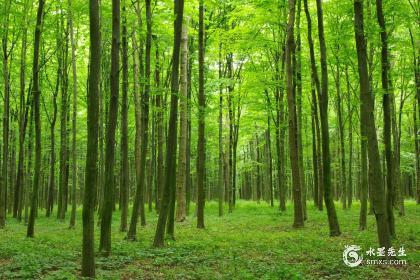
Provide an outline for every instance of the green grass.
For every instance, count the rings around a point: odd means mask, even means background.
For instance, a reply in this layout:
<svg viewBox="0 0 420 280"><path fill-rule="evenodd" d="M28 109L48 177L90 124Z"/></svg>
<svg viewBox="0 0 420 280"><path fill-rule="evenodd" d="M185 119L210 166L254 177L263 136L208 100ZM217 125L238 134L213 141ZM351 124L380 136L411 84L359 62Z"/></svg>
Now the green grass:
<svg viewBox="0 0 420 280"><path fill-rule="evenodd" d="M124 241L125 234L119 231L119 211L113 214L112 256L107 258L97 256L97 279L104 279L408 279L420 279L420 249L420 207L411 201L406 201L406 217L396 217L397 238L393 243L394 249L404 245L407 255L407 265L399 266L364 265L354 268L343 265L342 255L345 245L361 245L363 252L370 247L377 248L376 228L373 215L368 217L368 229L362 232L358 230L359 205L356 203L351 210L344 210L337 204L338 215L342 233L341 237L329 237L326 212L318 212L309 201L308 208L308 220L303 229L292 229L292 209L290 204L286 213L280 213L276 207L272 208L265 203L257 204L253 202L239 201L234 212L221 218L217 217L217 204L213 202L207 203L205 212L206 230L195 229L195 218L190 216L186 222L176 225L176 241L168 240L165 249L155 249L151 247L157 218L155 213L147 213L147 226L138 228L138 242ZM9 217L6 229L0 231L0 279L80 279L81 241L81 209L78 209L76 230L68 230L68 222L60 222L53 218L45 218L44 212L40 212L35 227L35 238L29 239L25 237L26 227ZM97 248L99 230L95 230Z"/></svg>

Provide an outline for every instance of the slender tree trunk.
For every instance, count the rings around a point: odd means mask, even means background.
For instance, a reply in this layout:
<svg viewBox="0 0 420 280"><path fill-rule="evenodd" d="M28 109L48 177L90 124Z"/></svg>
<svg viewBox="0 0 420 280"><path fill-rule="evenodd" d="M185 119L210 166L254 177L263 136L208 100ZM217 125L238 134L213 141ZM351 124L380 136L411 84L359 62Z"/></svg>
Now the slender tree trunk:
<svg viewBox="0 0 420 280"><path fill-rule="evenodd" d="M219 217L223 216L223 209L224 211L223 203L224 193L223 170L223 154L224 156L223 147L223 87L220 82L219 89L219 110L218 123L219 121L218 128L218 149L219 147L218 160L218 205ZM219 43L219 54L218 69L219 79L221 80L223 76L222 71L222 43Z"/></svg>
<svg viewBox="0 0 420 280"><path fill-rule="evenodd" d="M413 106L414 108L413 112L414 128L415 153L416 155L416 187L417 191L416 198L417 204L420 204L420 140L418 130L418 125L417 112L420 118L420 53L417 51L416 46L411 29L409 29L410 33L411 43L413 50L413 65L414 71L416 88L414 104Z"/></svg>
<svg viewBox="0 0 420 280"><path fill-rule="evenodd" d="M337 64L336 75L335 80L337 93L336 100L337 114L339 134L339 138L340 148L339 147L340 155L340 176L341 194L341 198L343 209L347 209L347 198L346 175L345 171L346 167L345 148L344 129L343 112L342 103L341 82L340 63L337 58Z"/></svg>
<svg viewBox="0 0 420 280"><path fill-rule="evenodd" d="M260 203L262 191L262 184L261 180L260 163L261 159L260 152L260 144L259 140L258 133L255 134L256 156L256 174L257 172L256 179L256 199L258 204Z"/></svg>
<svg viewBox="0 0 420 280"><path fill-rule="evenodd" d="M317 0L318 29L320 45L321 67L321 73L322 77L321 82L321 91L318 92L319 96L321 122L322 144L323 177L323 186L325 205L326 205L328 218L330 232L330 236L338 236L341 234L331 191L330 158L329 136L328 113L328 81L327 62L326 47L324 35L324 29L322 5L321 0Z"/></svg>
<svg viewBox="0 0 420 280"><path fill-rule="evenodd" d="M101 220L101 230L99 250L103 255L108 256L111 252L111 225L115 194L114 170L115 156L115 135L118 116L119 94L119 69L120 65L119 61L120 49L120 0L112 0L112 35L111 58L111 68L110 79L111 87L109 105L108 118L106 136L105 167L105 176L104 193Z"/></svg>
<svg viewBox="0 0 420 280"><path fill-rule="evenodd" d="M64 25L64 16L60 20L60 27L65 34L61 39L65 41L62 47L59 48L59 55L61 63L61 74L61 105L60 128L60 158L59 171L60 169L59 178L59 202L57 214L57 219L64 220L67 209L68 197L68 127L68 106L69 108L68 99L68 75L67 71L68 37L67 35L68 31Z"/></svg>
<svg viewBox="0 0 420 280"><path fill-rule="evenodd" d="M297 130L298 128L296 106L296 99L293 81L293 76L292 53L295 46L294 37L295 9L296 0L289 0L288 3L289 11L289 15L287 31L286 58L286 72L287 82L286 84L288 100L289 130L289 139L290 159L292 171L293 196L294 204L294 221L293 226L297 228L304 226L304 217L302 205L302 193L299 166L299 150Z"/></svg>
<svg viewBox="0 0 420 280"><path fill-rule="evenodd" d="M373 98L369 92L369 78L367 68L367 54L364 35L363 10L363 0L354 0L354 7L355 17L354 21L355 31L355 36L357 49L360 87L360 101L362 105L361 109L361 125L364 126L367 138L369 162L371 177L371 184L373 195L373 208L377 223L377 229L380 246L388 248L391 246L391 240L387 216L385 197L385 191L383 187L383 181L380 163L380 157L376 132L374 114L373 116L374 108Z"/></svg>
<svg viewBox="0 0 420 280"><path fill-rule="evenodd" d="M129 173L128 150L128 48L127 21L126 2L127 1L123 0L123 4L122 11L123 15L122 24L122 65L123 69L122 74L122 78L123 82L122 87L121 128L121 155L120 184L121 202L120 206L121 210L121 216L120 231L125 232L127 229L128 205L129 201Z"/></svg>
<svg viewBox="0 0 420 280"><path fill-rule="evenodd" d="M140 172L137 173L137 183L133 211L127 236L127 240L136 240L138 213L139 209L141 213L141 224L146 225L144 206L144 192L146 180L145 176L146 162L146 158L149 130L148 132L149 120L149 106L150 84L150 66L152 31L150 0L146 0L146 22L147 28L146 43L145 66L145 90L142 92L141 122L142 133L140 159Z"/></svg>
<svg viewBox="0 0 420 280"><path fill-rule="evenodd" d="M164 150L163 120L163 106L162 101L163 103L162 93L160 87L160 73L159 50L157 45L156 47L156 56L155 61L156 65L155 68L155 79L156 87L158 91L155 98L156 106L156 111L157 111L156 115L157 137L157 174L156 172L157 180L156 194L157 198L157 209L159 210L161 205L162 193L164 181L164 168L163 164Z"/></svg>
<svg viewBox="0 0 420 280"><path fill-rule="evenodd" d="M90 46L89 69L93 69L89 73L87 99L88 106L87 113L87 145L86 158L85 181L82 220L83 218L83 236L82 259L82 269L81 276L95 278L94 230L94 207L97 184L98 167L97 166L98 155L99 103L99 90L101 67L101 52L100 13L99 0L89 0L90 42Z"/></svg>
<svg viewBox="0 0 420 280"><path fill-rule="evenodd" d="M348 67L345 68L345 69L347 88L347 108L349 123L348 131L349 153L348 169L347 192L347 208L351 208L352 204L353 192L353 181L352 183L353 177L352 179L353 173L352 175L353 163L353 121L352 96L350 86L350 82L348 72Z"/></svg>
<svg viewBox="0 0 420 280"><path fill-rule="evenodd" d="M53 210L54 195L55 187L55 163L56 159L55 152L55 127L57 116L57 98L59 89L60 79L60 67L58 67L57 76L56 86L55 91L53 94L53 114L51 118L50 127L50 151L51 149L50 156L50 171L48 189L47 199L46 212L46 217L49 217ZM58 39L57 42L58 44Z"/></svg>
<svg viewBox="0 0 420 280"><path fill-rule="evenodd" d="M266 131L266 151L267 171L268 175L267 173L268 179L267 177L268 185L268 193L270 202L270 206L273 207L274 205L273 181L272 174L272 163L271 142L271 137L270 132L271 130L270 125L271 127L270 120L270 115L268 118L268 127Z"/></svg>
<svg viewBox="0 0 420 280"><path fill-rule="evenodd" d="M76 54L76 43L74 37L73 17L72 10L72 0L68 0L69 13L68 17L69 25L70 38L71 48L72 72L73 80L73 100L72 123L72 208L70 222L70 228L74 228L75 226L76 213L77 203L76 195L77 183L77 149L76 145L77 129L76 123L77 119L77 77Z"/></svg>
<svg viewBox="0 0 420 280"><path fill-rule="evenodd" d="M13 217L17 217L19 221L21 220L23 196L24 182L24 143L26 128L28 120L28 116L31 105L30 98L30 91L28 91L28 97L25 103L26 71L26 63L27 41L28 21L27 17L28 13L27 9L29 5L29 0L26 0L23 7L24 15L24 20L22 34L21 60L20 63L20 94L19 92L20 100L19 107L20 111L19 116L19 141L18 164L17 173L15 183L15 191L14 210Z"/></svg>
<svg viewBox="0 0 420 280"><path fill-rule="evenodd" d="M4 91L3 96L4 100L3 107L4 105L3 114L3 161L1 174L0 179L0 229L5 227L7 200L8 176L8 170L9 162L8 164L9 146L9 122L10 118L9 114L10 100L10 88L9 65L8 58L9 60L8 39L9 17L11 1L5 1L4 6L5 17L3 25L2 47L3 59L3 71Z"/></svg>
<svg viewBox="0 0 420 280"><path fill-rule="evenodd" d="M300 24L301 4L301 0L298 0L297 5L297 13L296 26L297 30L296 47L296 52L295 56L296 62L296 88L297 92L296 99L297 114L298 134L297 132L299 151L299 168L301 184L302 192L302 205L303 209L304 219L305 221L307 218L306 201L307 189L304 174L303 152L302 133L302 75L301 70L301 39Z"/></svg>
<svg viewBox="0 0 420 280"><path fill-rule="evenodd" d="M169 120L169 124L166 159L165 180L162 196L161 206L153 244L154 247L164 247L164 236L167 219L168 219L170 199L170 194L175 192L175 179L176 157L177 135L178 96L179 78L179 61L180 47L182 27L184 7L184 0L175 0L174 15L175 13L174 28L174 39L172 61L171 84L171 103Z"/></svg>
<svg viewBox="0 0 420 280"><path fill-rule="evenodd" d="M198 38L199 52L199 73L198 110L199 113L198 118L198 138L197 151L198 155L197 160L197 228L204 228L204 218L205 196L205 170L206 166L205 133L205 96L205 92L204 85L205 87L204 70L205 56L204 25L204 0L199 0L199 34Z"/></svg>
<svg viewBox="0 0 420 280"><path fill-rule="evenodd" d="M186 156L187 134L187 90L188 92L187 83L188 52L188 20L184 20L182 31L181 44L181 54L180 77L180 123L179 146L178 164L177 181L177 199L176 220L180 222L184 221L186 217L186 188Z"/></svg>
<svg viewBox="0 0 420 280"><path fill-rule="evenodd" d="M383 107L384 129L384 140L386 164L386 183L387 189L386 193L387 207L387 214L389 230L391 237L395 237L395 226L393 208L395 198L394 195L395 193L393 181L394 172L393 155L391 139L391 99L389 86L390 84L388 71L389 67L388 54L388 35L382 7L382 0L376 0L377 16L378 22L381 29L380 36L381 34L381 73L383 96Z"/></svg>
<svg viewBox="0 0 420 280"><path fill-rule="evenodd" d="M194 37L190 35L189 46L189 60L188 64L187 91L187 135L186 158L186 215L189 216L190 208L191 197L192 187L191 164L191 134L192 130L191 125L191 106L192 84L192 69L193 63L194 43Z"/></svg>
<svg viewBox="0 0 420 280"><path fill-rule="evenodd" d="M140 176L141 146L142 130L141 101L138 97L142 98L144 90L144 79L138 77L144 77L144 73L143 54L144 45L142 35L142 25L141 10L139 6L139 2L137 2L136 10L138 21L138 27L140 30L139 40L140 42L139 48L137 45L136 30L136 26L134 27L133 42L134 52L138 51L138 65L135 58L134 61L135 61L133 77L134 75L134 90L133 97L134 95L135 115L135 125L136 129L135 136L135 156L136 184ZM144 201L143 192L140 196L141 201L139 203L138 210L131 215L136 215L136 222L140 213L142 219L145 223Z"/></svg>
<svg viewBox="0 0 420 280"><path fill-rule="evenodd" d="M318 163L317 161L318 185L318 192L316 195L318 203L317 203L319 210L323 210L323 196L324 192L322 170L321 144L320 126L319 122L318 113L318 108L320 100L318 100L315 94L315 90L318 97L320 96L321 88L318 74L317 69L315 57L314 46L312 36L312 22L308 6L307 0L303 0L304 2L304 8L306 16L308 28L308 41L310 54L311 74L311 80L314 85L314 89L312 93L313 109L315 127L316 135L316 141L317 145L316 147L317 157Z"/></svg>
<svg viewBox="0 0 420 280"><path fill-rule="evenodd" d="M34 237L34 231L35 219L36 211L38 203L38 194L40 181L41 165L41 131L40 108L40 97L41 93L39 85L39 54L43 14L44 0L39 0L38 5L37 17L35 30L34 41L33 73L32 82L33 80L33 86L32 88L34 100L33 106L34 112L35 134L35 160L31 204L28 223L27 230L27 237Z"/></svg>

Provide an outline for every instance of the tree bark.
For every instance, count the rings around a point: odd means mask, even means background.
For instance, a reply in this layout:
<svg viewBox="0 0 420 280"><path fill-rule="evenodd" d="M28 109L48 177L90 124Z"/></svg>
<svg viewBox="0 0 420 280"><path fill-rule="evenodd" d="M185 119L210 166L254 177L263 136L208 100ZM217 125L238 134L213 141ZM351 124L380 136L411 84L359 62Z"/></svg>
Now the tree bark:
<svg viewBox="0 0 420 280"><path fill-rule="evenodd" d="M385 191L383 187L383 181L380 163L380 158L374 118L374 107L373 98L369 92L369 78L367 68L367 53L365 43L363 15L363 0L354 0L354 7L355 17L354 21L356 45L357 49L360 90L360 101L362 105L361 109L361 125L364 126L367 138L367 148L369 159L369 163L371 175L371 184L373 196L373 208L377 224L377 230L380 246L388 248L391 246L391 240L387 216L385 197Z"/></svg>
<svg viewBox="0 0 420 280"><path fill-rule="evenodd" d="M218 186L219 184L218 191L218 209L219 217L223 216L224 209L223 205L224 191L224 173L223 175L224 170L223 165L224 161L223 159L224 155L223 148L223 87L221 81L219 83L219 102L218 129L218 146L219 150L218 157ZM217 77L221 80L223 76L222 71L222 43L219 43L219 51L218 72L219 76Z"/></svg>
<svg viewBox="0 0 420 280"><path fill-rule="evenodd" d="M57 77L55 90L53 93L53 97L52 101L53 105L53 112L50 123L50 148L51 152L50 153L50 171L48 187L47 201L46 210L46 217L50 217L50 215L53 209L54 196L55 186L55 164L56 160L55 149L55 127L57 116L57 98L59 89L60 79L60 72L61 70L59 66L57 72ZM58 39L57 42L58 44Z"/></svg>
<svg viewBox="0 0 420 280"><path fill-rule="evenodd" d="M41 35L42 23L43 16L44 0L39 0L38 5L37 16L34 39L34 50L32 75L33 86L32 88L34 100L33 106L34 112L35 134L35 159L32 194L30 210L28 223L27 230L27 237L34 237L34 231L35 219L37 207L39 186L40 182L41 170L41 131L40 108L40 97L41 93L39 85L39 55Z"/></svg>
<svg viewBox="0 0 420 280"><path fill-rule="evenodd" d="M188 92L187 83L188 52L188 21L184 20L182 31L181 44L181 49L180 82L180 123L179 146L178 164L177 181L177 200L176 219L179 223L186 219L186 159L187 133L187 90Z"/></svg>
<svg viewBox="0 0 420 280"><path fill-rule="evenodd" d="M205 196L205 170L206 166L205 133L205 112L206 108L205 93L204 65L205 61L204 54L205 56L204 27L204 0L199 0L199 34L198 38L199 58L199 79L198 102L198 138L197 151L198 155L197 160L197 228L204 228L204 218Z"/></svg>
<svg viewBox="0 0 420 280"><path fill-rule="evenodd" d="M376 0L377 20L381 29L380 33L381 39L381 75L383 95L383 107L384 129L384 140L386 164L386 183L387 189L386 193L387 207L387 214L389 230L391 237L395 237L395 226L393 208L395 197L394 183L393 180L394 172L393 155L391 139L391 110L390 91L389 87L390 83L388 71L389 67L388 54L388 35L382 7L382 0Z"/></svg>
<svg viewBox="0 0 420 280"><path fill-rule="evenodd" d="M140 171L137 175L137 183L133 211L127 236L127 240L136 240L137 220L138 211L141 210L141 224L146 225L144 206L144 196L143 198L146 180L145 176L146 162L146 158L149 130L148 132L149 120L149 106L150 84L150 64L152 31L151 28L151 13L150 0L146 0L146 22L147 28L145 62L145 88L141 98L142 102L141 113L141 125L142 133L140 159Z"/></svg>
<svg viewBox="0 0 420 280"><path fill-rule="evenodd" d="M294 206L294 219L293 226L297 228L304 226L304 217L302 205L302 193L299 166L299 149L297 131L298 128L296 106L296 99L293 81L294 65L292 65L292 53L295 46L294 37L295 9L296 0L288 0L289 16L287 30L286 59L286 77L287 83L286 83L288 102L289 130L289 139L290 159L292 171L293 196Z"/></svg>
<svg viewBox="0 0 420 280"><path fill-rule="evenodd" d="M28 91L28 97L25 103L26 71L26 55L27 49L28 13L27 8L29 5L29 0L26 0L23 7L24 13L22 36L21 58L20 65L20 94L19 92L20 100L19 107L20 111L19 116L19 141L18 164L17 173L15 183L15 191L14 210L13 217L17 217L19 221L21 220L23 204L24 175L24 143L26 128L28 120L28 116L31 106L30 95L30 91Z"/></svg>
<svg viewBox="0 0 420 280"><path fill-rule="evenodd" d="M169 124L166 159L165 180L162 196L161 206L153 244L154 247L164 247L164 236L167 218L168 219L170 199L171 193L175 193L175 175L176 161L177 131L178 99L179 75L179 60L181 36L184 7L184 0L175 0L174 15L175 13L174 28L174 39L172 61L171 84L171 103L169 120Z"/></svg>
<svg viewBox="0 0 420 280"><path fill-rule="evenodd" d="M329 136L328 113L328 81L327 62L326 47L324 35L323 13L321 0L317 0L318 29L320 45L321 67L321 91L318 92L319 96L321 123L322 145L323 178L323 184L324 198L327 211L330 232L330 236L338 236L341 234L335 208L331 191L331 178L330 157Z"/></svg>
<svg viewBox="0 0 420 280"><path fill-rule="evenodd" d="M101 44L100 21L100 8L98 0L89 0L90 44L89 73L87 99L88 106L87 113L87 145L86 158L85 181L82 218L83 220L83 236L82 259L82 269L81 276L95 278L94 230L94 207L97 184L98 167L97 166L98 155L99 103L99 90L101 67Z"/></svg>
<svg viewBox="0 0 420 280"><path fill-rule="evenodd" d="M121 214L120 231L125 232L127 229L128 205L129 201L129 173L128 150L128 47L127 22L126 1L124 0L122 10L123 15L122 24L122 68L123 66L122 75L122 93L121 116L121 156L120 179L120 190L121 202L120 206L121 210Z"/></svg>
<svg viewBox="0 0 420 280"><path fill-rule="evenodd" d="M314 90L312 92L313 111L315 127L316 136L316 140L317 146L316 145L317 169L315 172L319 173L314 177L318 177L318 191L316 194L318 210L323 210L323 183L322 168L321 145L321 137L319 119L318 108L320 100L317 100L317 96L320 97L321 88L318 74L317 69L315 57L314 46L312 36L312 22L308 6L307 0L303 0L304 2L304 8L306 16L307 22L309 51L310 51L311 76L311 80L314 86Z"/></svg>
<svg viewBox="0 0 420 280"><path fill-rule="evenodd" d="M110 80L111 86L109 103L108 118L106 136L105 167L105 179L101 220L101 230L99 250L105 257L111 254L111 227L113 207L115 196L114 168L115 158L115 134L118 116L119 94L119 69L120 65L119 61L120 49L120 0L112 0L112 34L111 57L111 67Z"/></svg>
<svg viewBox="0 0 420 280"><path fill-rule="evenodd" d="M3 117L3 156L3 161L1 173L0 184L0 229L5 227L7 200L8 179L9 139L9 126L10 118L9 114L10 106L10 88L9 65L8 35L9 23L9 17L10 11L11 1L5 1L4 6L5 18L3 24L2 49L3 57L3 72L4 90Z"/></svg>
<svg viewBox="0 0 420 280"><path fill-rule="evenodd" d="M77 203L76 195L77 183L77 146L76 148L77 140L77 103L77 76L76 53L76 43L74 37L73 17L72 10L72 4L71 0L68 0L69 13L68 18L69 30L70 34L71 52L72 67L73 85L73 100L72 123L72 208L70 222L70 228L74 228L75 226L76 213Z"/></svg>

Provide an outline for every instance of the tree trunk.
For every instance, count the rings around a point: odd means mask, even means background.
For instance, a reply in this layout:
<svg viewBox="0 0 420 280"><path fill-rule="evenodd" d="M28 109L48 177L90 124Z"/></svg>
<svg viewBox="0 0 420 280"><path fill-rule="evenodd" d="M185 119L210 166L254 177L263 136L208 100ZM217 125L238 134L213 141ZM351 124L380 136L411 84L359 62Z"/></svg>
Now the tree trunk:
<svg viewBox="0 0 420 280"><path fill-rule="evenodd" d="M129 201L129 173L128 150L128 47L127 22L126 1L124 0L122 10L123 15L122 24L122 68L123 66L122 75L122 93L121 116L121 156L120 179L120 192L121 202L120 206L121 210L121 214L120 231L125 232L127 229L128 205Z"/></svg>
<svg viewBox="0 0 420 280"><path fill-rule="evenodd" d="M223 177L224 179L223 168L223 159L224 155L223 148L223 87L220 80L219 88L219 99L218 132L218 146L219 150L218 157L218 209L219 217L223 216L223 212L224 184ZM219 55L218 68L219 80L223 78L222 69L222 43L219 43Z"/></svg>
<svg viewBox="0 0 420 280"><path fill-rule="evenodd" d="M387 217L385 197L385 191L383 187L383 182L380 164L380 158L375 125L373 97L369 94L369 78L367 68L367 53L365 44L363 16L363 0L355 0L354 5L355 19L354 19L356 46L357 46L358 64L360 88L360 101L362 105L361 109L361 124L364 128L366 133L367 141L370 171L371 173L371 181L370 179L373 195L373 208L377 223L377 229L380 246L388 248L391 246L391 241Z"/></svg>
<svg viewBox="0 0 420 280"><path fill-rule="evenodd" d="M31 204L28 223L27 230L27 237L34 237L34 233L35 217L36 213L41 171L41 131L40 108L40 98L41 92L39 86L39 54L41 35L43 12L44 0L39 0L38 5L37 17L35 30L34 41L33 72L32 80L33 82L33 86L32 88L34 101L33 106L34 112L35 134L35 160Z"/></svg>
<svg viewBox="0 0 420 280"><path fill-rule="evenodd" d="M82 267L81 276L95 278L94 230L94 207L97 184L97 178L98 172L97 163L98 157L99 101L99 90L101 67L101 44L100 21L100 8L98 0L89 0L90 42L90 47L89 68L95 71L89 71L87 98L88 107L87 110L87 145L86 158L85 181L83 207L82 220L83 218L83 236L82 259Z"/></svg>
<svg viewBox="0 0 420 280"><path fill-rule="evenodd" d="M111 58L111 67L110 80L111 86L109 104L107 128L106 135L105 168L105 182L104 186L102 211L101 218L101 230L99 250L105 257L111 254L111 226L115 192L115 178L114 174L115 152L115 134L118 116L119 94L119 77L120 33L120 0L112 0L112 35Z"/></svg>
<svg viewBox="0 0 420 280"><path fill-rule="evenodd" d="M67 36L60 38L66 42L58 49L59 53L61 69L61 103L60 130L60 152L59 175L59 191L58 204L57 219L64 220L67 209L68 197L68 150L68 105L68 91L67 56L68 51L67 50L68 39ZM61 32L67 32L64 25L64 18L62 17L59 24L60 26Z"/></svg>
<svg viewBox="0 0 420 280"><path fill-rule="evenodd" d="M350 81L348 73L348 67L346 67L345 70L346 79L347 87L347 112L349 120L348 134L349 150L349 158L347 188L347 208L351 208L352 204L353 192L353 181L352 183L353 177L352 179L353 173L352 175L353 163L353 116L352 99L352 95L350 87Z"/></svg>
<svg viewBox="0 0 420 280"><path fill-rule="evenodd" d="M314 85L314 89L312 93L313 108L314 122L315 123L316 139L317 147L316 145L317 167L317 171L313 171L318 173L317 178L318 176L318 192L316 195L317 199L317 203L319 210L323 210L323 188L322 164L321 149L321 142L320 127L318 115L318 108L320 100L317 101L317 98L315 94L315 90L318 97L320 96L321 89L320 84L316 63L315 57L314 46L312 36L312 22L309 11L307 0L303 0L304 2L304 8L306 16L308 28L308 41L310 53L311 75L311 80Z"/></svg>
<svg viewBox="0 0 420 280"><path fill-rule="evenodd" d="M176 157L177 135L178 96L179 78L179 60L181 36L184 7L184 0L176 0L174 10L175 17L174 24L174 39L172 61L171 84L171 103L168 130L169 128L168 134L166 160L165 181L162 196L161 206L153 245L155 247L164 247L164 236L170 201L171 193L175 193L175 179Z"/></svg>
<svg viewBox="0 0 420 280"><path fill-rule="evenodd" d="M150 65L152 32L151 27L151 13L150 0L146 0L146 22L147 28L145 62L145 88L143 92L142 91L141 123L142 135L140 151L140 172L137 173L137 183L134 203L127 239L132 240L136 240L136 235L138 215L138 211L140 210L141 216L141 224L146 225L144 206L144 192L146 180L145 176L146 174L146 157L148 141L149 111L150 78Z"/></svg>
<svg viewBox="0 0 420 280"><path fill-rule="evenodd" d="M77 117L77 77L76 54L76 43L74 37L73 17L72 10L72 4L71 0L68 0L69 13L68 18L70 32L71 54L72 65L73 85L73 100L72 123L72 208L70 222L70 228L74 228L75 226L76 213L77 203L76 197L77 181L77 149L76 145L77 131L76 123Z"/></svg>
<svg viewBox="0 0 420 280"><path fill-rule="evenodd" d="M382 0L376 0L377 16L378 22L381 29L380 36L381 34L381 73L383 96L383 107L384 129L384 140L386 164L386 183L387 189L386 193L387 207L387 214L389 230L391 237L395 237L395 225L393 211L393 207L395 198L394 196L395 192L393 179L394 173L393 155L391 139L391 107L389 87L390 84L388 72L389 67L388 56L388 46L387 37L388 37L385 20L382 7Z"/></svg>
<svg viewBox="0 0 420 280"><path fill-rule="evenodd" d="M3 69L4 91L4 95L3 128L3 163L1 172L0 183L0 229L5 227L6 212L7 204L8 173L9 145L9 122L10 118L9 114L10 100L10 81L9 72L8 35L9 15L10 11L11 1L6 1L4 9L5 9L5 18L3 26L2 48L3 54Z"/></svg>
<svg viewBox="0 0 420 280"><path fill-rule="evenodd" d="M299 168L301 184L302 192L302 203L304 218L304 220L307 220L306 200L307 190L304 174L303 152L302 133L302 88L301 49L301 37L300 24L301 4L301 0L298 0L297 5L297 13L296 26L297 30L296 47L296 52L295 56L296 62L296 87L297 93L296 98L297 116L298 134L297 132L299 151Z"/></svg>
<svg viewBox="0 0 420 280"><path fill-rule="evenodd" d="M177 181L177 199L176 220L180 222L184 221L186 217L186 158L187 132L187 78L188 56L188 20L184 20L182 31L181 44L181 54L180 77L180 123L179 146L178 164Z"/></svg>
<svg viewBox="0 0 420 280"><path fill-rule="evenodd" d="M340 149L339 147L340 155L340 172L341 198L343 209L347 209L347 196L346 175L345 171L346 167L345 149L344 128L344 124L342 111L343 111L342 105L341 80L340 67L340 63L337 57L337 65L335 81L336 85L337 94L336 99L337 115L338 123L339 137Z"/></svg>
<svg viewBox="0 0 420 280"><path fill-rule="evenodd" d="M156 198L157 204L156 206L159 211L161 205L162 193L164 181L164 168L163 164L164 150L164 146L163 123L163 102L162 93L160 87L160 73L159 50L157 45L156 47L156 53L155 64L156 62L155 71L155 78L156 88L160 91L156 95L155 99L156 105L156 115L157 137L157 174L156 172L157 180L156 192L157 200Z"/></svg>
<svg viewBox="0 0 420 280"><path fill-rule="evenodd" d="M328 113L328 81L327 62L326 47L324 35L323 13L321 0L317 0L318 29L320 45L321 67L321 73L322 77L321 82L321 91L318 92L319 96L321 122L322 144L323 179L323 186L325 205L326 205L328 218L330 232L330 236L338 236L341 234L335 208L331 192L330 157L329 136Z"/></svg>
<svg viewBox="0 0 420 280"><path fill-rule="evenodd" d="M22 34L21 60L20 63L20 90L19 97L20 95L19 112L19 141L18 164L17 173L15 183L15 191L14 210L13 217L17 217L20 222L21 218L23 205L22 205L24 193L23 194L24 184L24 142L26 129L28 118L29 111L31 107L30 96L30 91L28 91L28 97L25 103L26 71L26 63L27 41L28 22L27 15L28 14L27 9L29 5L29 0L26 0L23 7L24 11L24 20Z"/></svg>
<svg viewBox="0 0 420 280"><path fill-rule="evenodd" d="M197 228L204 228L204 218L205 196L205 170L206 166L205 133L205 96L205 92L204 88L205 84L204 73L205 54L204 29L204 0L199 0L199 34L198 38L199 52L199 80L198 103L198 135L197 154L198 152L197 161Z"/></svg>
<svg viewBox="0 0 420 280"><path fill-rule="evenodd" d="M300 176L299 165L299 150L297 130L298 128L296 106L296 99L293 81L293 76L292 53L295 45L294 38L295 8L295 0L288 0L289 16L287 30L286 59L286 71L287 83L286 83L288 102L289 130L289 139L290 159L292 171L293 196L294 204L294 221L293 226L297 228L304 226L304 217L302 205L302 193Z"/></svg>
<svg viewBox="0 0 420 280"><path fill-rule="evenodd" d="M50 123L50 151L51 149L50 156L50 171L48 189L47 199L46 212L46 217L50 217L50 215L53 210L54 201L55 181L55 163L56 159L55 152L55 127L57 116L57 98L59 89L60 79L60 73L61 69L58 66L57 74L56 87L53 93L53 114ZM57 42L58 44L58 39Z"/></svg>

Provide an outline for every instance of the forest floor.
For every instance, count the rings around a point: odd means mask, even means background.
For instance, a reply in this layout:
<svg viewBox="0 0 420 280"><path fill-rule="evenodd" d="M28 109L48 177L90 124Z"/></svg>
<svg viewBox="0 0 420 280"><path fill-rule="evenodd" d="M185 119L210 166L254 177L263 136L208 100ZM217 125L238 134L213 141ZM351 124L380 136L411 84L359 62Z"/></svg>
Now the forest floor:
<svg viewBox="0 0 420 280"><path fill-rule="evenodd" d="M336 205L342 233L341 237L329 237L326 211L320 212L313 207L312 202L308 202L308 220L303 229L292 229L292 209L290 204L286 213L280 213L277 207L271 208L265 203L239 201L234 212L221 218L217 217L217 204L213 202L207 203L205 212L206 230L195 229L195 218L189 217L187 221L176 225L176 241L168 241L164 249L151 249L157 217L155 213L147 213L147 226L138 228L138 242L124 241L125 233L119 232L119 211L113 214L112 256L106 258L97 256L97 279L104 279L408 279L420 279L420 207L412 201L406 201L406 217L396 217L397 240L392 243L397 250L403 246L407 256L399 258L407 260L407 264L398 266L362 265L353 268L345 265L342 258L345 245L359 245L366 259L366 251L371 247L377 249L376 226L372 215L368 216L368 229L362 232L358 230L359 204L355 202L351 210L342 210L340 204ZM58 222L55 217L45 218L44 212L40 212L35 227L35 238L29 239L25 237L26 227L9 217L5 231L0 229L0 279L77 279L80 274L81 246L81 209L78 209L76 230L68 230L68 222ZM95 231L97 248L99 230Z"/></svg>

